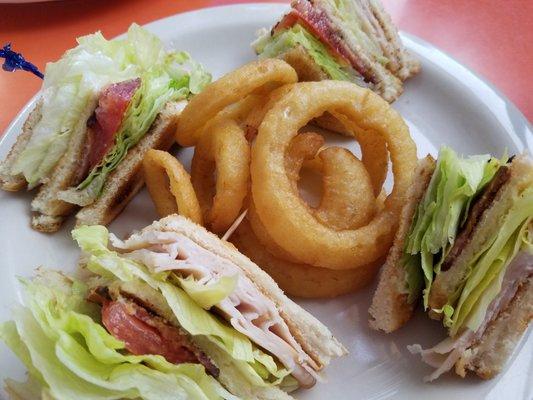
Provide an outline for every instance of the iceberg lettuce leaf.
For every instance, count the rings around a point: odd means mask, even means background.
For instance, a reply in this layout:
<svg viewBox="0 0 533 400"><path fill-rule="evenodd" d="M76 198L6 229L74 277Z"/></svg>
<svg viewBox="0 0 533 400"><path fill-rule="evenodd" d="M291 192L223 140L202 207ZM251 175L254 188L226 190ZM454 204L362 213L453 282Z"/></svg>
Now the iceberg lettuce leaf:
<svg viewBox="0 0 533 400"><path fill-rule="evenodd" d="M427 310L430 291L434 276L440 272L440 267L455 240L456 235L461 225L464 221L472 200L494 176L501 164L501 160L493 159L488 155L473 156L466 158L460 158L451 148L443 147L440 151L436 167L425 194L417 207L405 245L404 250L405 254L410 255L408 268L413 269L417 259L424 276L425 286L423 293L424 306ZM416 298L416 293L409 293L410 298ZM409 285L416 290L417 286Z"/></svg>
<svg viewBox="0 0 533 400"><path fill-rule="evenodd" d="M0 328L1 336L26 364L32 377L43 383L42 390L54 399L129 399L140 398L157 400L170 399L235 399L215 379L208 375L201 364L171 364L159 355L134 356L123 354L124 344L113 337L90 316L79 312L85 310L83 285L52 271L41 272L40 276L31 281L23 281L26 307L19 307L14 314L15 322L5 324Z"/></svg>
<svg viewBox="0 0 533 400"><path fill-rule="evenodd" d="M334 80L351 81L354 79L353 72L348 68L344 67L333 57L325 46L302 26L297 24L292 27L277 34L271 37L269 33L255 42L254 48L261 58L274 58L295 47L301 46L305 49L315 62L319 66Z"/></svg>
<svg viewBox="0 0 533 400"><path fill-rule="evenodd" d="M165 272L155 274L150 272L146 267L115 252L108 249L108 242L109 234L106 228L102 226L83 226L74 230L72 234L82 250L88 254L87 268L97 274L110 279L116 279L127 282L140 281L148 285L159 293L171 309L182 328L193 336L203 336L233 359L233 363L251 384L257 386L279 385L291 372L277 364L272 356L255 347L248 338L205 309L193 299L198 293L198 286L194 284L192 297L187 292L188 288L187 284L182 288L172 282L172 275ZM224 287L222 291L225 295L235 282L223 282ZM210 294L208 303L214 300Z"/></svg>
<svg viewBox="0 0 533 400"><path fill-rule="evenodd" d="M47 64L43 85L41 119L34 127L31 139L16 161L11 171L13 175L22 173L31 187L38 185L49 175L66 150L70 139L74 131L83 127L88 117L88 109L95 108L99 92L109 84L139 77L157 80L144 85L151 90L146 90L137 96L137 104L128 111L117 144L118 149L112 149L113 157L106 158L98 173L92 173L90 181L84 183L85 188L93 181L97 181L86 194L84 202L91 195L98 194L108 173L122 160L128 148L134 145L145 133L166 101L186 98L191 93L197 93L209 82L210 76L184 52L165 51L159 38L138 25L132 24L125 39L106 40L100 32L79 38L77 47L67 51L57 62ZM180 71L183 79L174 79ZM145 112L138 116L139 107ZM141 124L143 129L136 129L137 124ZM155 101L160 95L162 100Z"/></svg>
<svg viewBox="0 0 533 400"><path fill-rule="evenodd" d="M495 237L489 239L479 254L474 256L468 268L469 272L466 277L457 303L454 308L453 316L447 320L451 335L455 335L464 327L476 331L483 321L490 302L498 295L507 267L516 255L520 249L531 250L531 224L533 212L533 188L529 188L516 198L511 208L501 221L497 221L499 228Z"/></svg>
<svg viewBox="0 0 533 400"><path fill-rule="evenodd" d="M175 278L188 295L199 305L206 310L208 310L226 298L232 293L233 293L237 284L238 276L222 276L216 281L208 284L204 284L197 281L191 276L183 278L176 275Z"/></svg>

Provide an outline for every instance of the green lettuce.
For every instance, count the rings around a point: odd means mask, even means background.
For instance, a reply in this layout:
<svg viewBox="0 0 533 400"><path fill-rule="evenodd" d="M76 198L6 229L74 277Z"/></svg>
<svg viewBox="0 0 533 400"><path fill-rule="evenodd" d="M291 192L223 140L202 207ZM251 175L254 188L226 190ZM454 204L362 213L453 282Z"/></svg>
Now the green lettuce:
<svg viewBox="0 0 533 400"><path fill-rule="evenodd" d="M191 276L185 278L175 275L173 276L179 283L179 284L196 303L206 310L208 310L226 298L232 293L233 293L237 284L238 277L237 275L220 277L217 281L209 284L204 284L197 281Z"/></svg>
<svg viewBox="0 0 533 400"><path fill-rule="evenodd" d="M137 96L137 105L126 113L131 119L121 131L122 137L117 145L118 149L112 149L115 158L107 157L103 165L99 166L100 172L91 174L91 181L97 181L86 193L86 198L95 193L99 193L105 177L124 156L127 149L134 145L147 130L147 122L154 119L163 104L163 99L172 100L185 98L191 93L196 93L209 81L210 76L184 52L165 52L161 40L138 25L134 24L129 28L126 39L106 40L100 32L78 38L76 47L68 51L56 62L47 64L42 91L42 117L34 127L31 139L16 161L11 171L12 175L23 174L30 187L36 186L48 176L68 147L69 140L74 131L85 124L88 117L87 109L96 106L99 92L108 84L139 77L156 80L156 82L145 82L145 90ZM148 121L141 120L135 112L141 111ZM135 128L140 122L144 126L144 130ZM162 100L155 102L156 96L163 96ZM88 187L92 182L84 182L84 188Z"/></svg>
<svg viewBox="0 0 533 400"><path fill-rule="evenodd" d="M406 270L406 274L405 281L408 298L407 300L409 304L413 304L418 298L419 294L422 290L424 286L424 281L422 272L420 266L420 261L418 255L412 255L404 253L400 262Z"/></svg>
<svg viewBox="0 0 533 400"><path fill-rule="evenodd" d="M430 290L435 274L440 273L440 267L450 249L453 245L456 235L461 225L465 220L468 210L473 199L494 176L501 164L500 160L492 158L488 155L473 156L466 158L460 158L451 148L443 147L440 151L436 167L425 194L418 206L404 247L404 261L409 273L411 283L407 283L410 300L416 299L420 285L416 284L421 278L415 277L418 268L418 275L423 277L425 288L423 292L424 306L427 310Z"/></svg>
<svg viewBox="0 0 533 400"><path fill-rule="evenodd" d="M317 65L318 65L328 74L331 79L336 80L350 81L354 80L353 73L346 68L340 65L338 61L333 57L324 45L303 27L299 23L292 27L277 34L271 37L269 33L258 39L254 44L254 48L261 58L273 58L278 56L291 49L300 45L307 51Z"/></svg>
<svg viewBox="0 0 533 400"><path fill-rule="evenodd" d="M489 305L500 292L502 283L507 267L521 249L533 253L533 245L531 235L531 226L533 211L533 188L528 188L515 199L508 213L499 221L495 222L499 227L496 235L488 240L483 249L471 259L463 285L460 291L460 296L456 305L447 304L454 312L445 319L445 323L450 329L450 335L455 335L465 327L475 331L484 321L486 312Z"/></svg>
<svg viewBox="0 0 533 400"><path fill-rule="evenodd" d="M106 228L102 226L83 226L73 231L73 236L83 251L88 255L87 262L87 268L94 273L108 280L118 280L124 282L132 282L139 281L148 285L158 293L173 312L181 327L191 335L205 337L210 343L215 345L228 356L250 385L259 386L280 385L291 372L276 363L272 356L255 347L248 338L202 307L206 305L197 303L194 297L198 298L198 288L196 284L186 284L180 287L173 282L173 273L163 272L154 274L143 265L124 257L115 252L108 249L108 242L109 234ZM225 295L227 290L233 283L222 283L226 287L221 291ZM210 303L213 299L210 293L208 301L202 298L200 303Z"/></svg>
<svg viewBox="0 0 533 400"><path fill-rule="evenodd" d="M111 336L98 322L96 308L85 301L86 289L82 283L55 272L41 270L34 280L22 280L26 307L19 307L14 314L15 320L0 325L0 336L15 352L27 367L33 384L25 391L34 393L39 387L43 398L51 398L59 400L84 399L134 399L139 398L159 400L168 399L235 399L214 378L208 375L201 364L171 364L159 355L134 356L123 354L124 343ZM10 383L12 390L24 392L23 387Z"/></svg>
<svg viewBox="0 0 533 400"><path fill-rule="evenodd" d="M105 156L102 162L90 172L88 176L75 188L61 193L61 199L81 206L85 206L94 202L101 192L108 176L126 156L129 149L136 145L148 130L161 110L167 102L184 98L188 93L188 87L174 88L172 79L167 75L160 76L158 72L151 71L141 75L141 85L134 95L115 138L115 144Z"/></svg>

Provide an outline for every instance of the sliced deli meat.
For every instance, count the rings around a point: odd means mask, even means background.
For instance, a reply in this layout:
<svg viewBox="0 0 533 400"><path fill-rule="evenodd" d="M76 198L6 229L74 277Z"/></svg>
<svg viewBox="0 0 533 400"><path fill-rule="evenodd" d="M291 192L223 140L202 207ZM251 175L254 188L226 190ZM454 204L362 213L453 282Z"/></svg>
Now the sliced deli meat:
<svg viewBox="0 0 533 400"><path fill-rule="evenodd" d="M287 325L273 302L262 293L242 272L235 264L208 251L189 238L175 233L151 230L135 234L124 242L111 235L110 237L112 245L122 256L136 261L144 265L153 272L174 271L182 277L192 276L198 282L207 285L216 281L224 276L238 276L234 292L214 306L219 314L231 324L235 329L248 337L253 342L273 355L287 368L302 387L310 387L316 382L318 366L303 350L291 333Z"/></svg>

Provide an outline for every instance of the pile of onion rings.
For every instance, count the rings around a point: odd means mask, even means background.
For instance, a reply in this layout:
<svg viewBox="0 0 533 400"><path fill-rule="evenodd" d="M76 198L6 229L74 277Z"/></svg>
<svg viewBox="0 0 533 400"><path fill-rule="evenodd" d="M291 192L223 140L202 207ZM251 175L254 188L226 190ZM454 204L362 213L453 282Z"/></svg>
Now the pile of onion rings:
<svg viewBox="0 0 533 400"><path fill-rule="evenodd" d="M229 238L236 247L269 273L288 294L303 297L333 297L356 290L369 282L375 274L392 243L402 205L416 165L416 147L402 118L389 104L370 91L347 82L329 81L297 83L296 72L282 60L261 60L246 65L222 77L192 99L181 115L176 132L176 141L183 146L196 145L192 162L191 179L158 155L151 152L145 160L145 172L149 190L160 214L175 212L186 215L218 234L223 234L246 209L246 217ZM362 155L360 159L343 147L326 147L324 139L319 133L303 130L308 123L321 120L333 121L337 132L358 141ZM316 206L311 204L300 195L301 176L307 170L322 178L322 193ZM391 163L394 186L388 195L383 187L389 168ZM176 194L176 187L182 187L183 194ZM167 177L164 183L161 176L164 172ZM164 187L157 193L157 184Z"/></svg>

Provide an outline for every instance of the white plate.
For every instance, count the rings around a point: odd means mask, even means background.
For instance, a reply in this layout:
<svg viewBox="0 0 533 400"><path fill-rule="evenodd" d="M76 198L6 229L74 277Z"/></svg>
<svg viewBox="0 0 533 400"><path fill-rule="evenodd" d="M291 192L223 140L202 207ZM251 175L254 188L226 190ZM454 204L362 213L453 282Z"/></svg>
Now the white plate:
<svg viewBox="0 0 533 400"><path fill-rule="evenodd" d="M486 382L471 378L463 380L455 376L447 376L432 384L424 384L421 379L431 371L418 358L407 352L406 345L416 343L428 346L440 341L443 336L443 328L420 314L397 334L386 335L370 331L367 325L367 312L373 287L358 293L333 300L305 301L299 302L326 324L349 349L350 355L334 362L327 370L328 382L296 395L302 399L408 399L426 397L433 399L502 399L532 399L531 384L533 377L533 339L530 335L520 343L521 351L514 355L508 368L496 379ZM404 95L393 105L407 120L421 157L429 152L435 155L439 145L446 144L465 154L490 152L499 156L506 147L511 154L533 148L532 132L527 121L517 109L491 86L449 57L430 45L408 35L403 35L404 43L422 62L422 73L407 83ZM250 46L257 28L270 26L286 10L286 5L253 4L206 9L174 16L151 23L146 27L160 36L169 46L188 51L208 68L215 78L255 58ZM40 234L28 228L30 194L0 192L0 266L3 278L0 282L0 320L10 319L10 307L20 298L16 275L31 275L33 268L39 265L73 271L79 253L70 238L72 220L59 232L53 235ZM148 224L157 217L146 192L142 192L111 226L111 230L121 235ZM4 345L0 344L0 380L10 377L23 378L24 368ZM12 123L0 143L0 158L5 156L20 130L23 121L33 106L32 101ZM190 162L191 150L178 151L179 158L186 163Z"/></svg>

